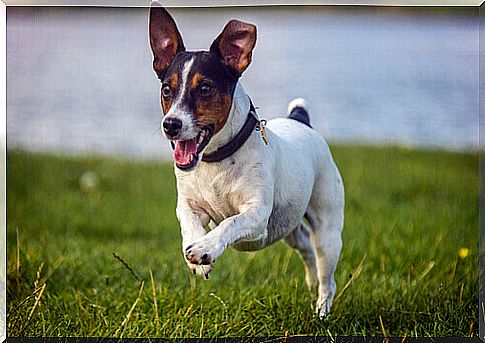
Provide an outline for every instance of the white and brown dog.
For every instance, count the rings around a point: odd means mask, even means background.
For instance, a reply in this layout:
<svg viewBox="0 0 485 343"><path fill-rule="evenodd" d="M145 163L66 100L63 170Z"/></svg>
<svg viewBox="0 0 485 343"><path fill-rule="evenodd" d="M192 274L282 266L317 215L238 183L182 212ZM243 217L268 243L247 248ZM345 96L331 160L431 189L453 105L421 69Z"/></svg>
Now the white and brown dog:
<svg viewBox="0 0 485 343"><path fill-rule="evenodd" d="M311 128L306 105L303 99L292 100L288 108L288 117L268 121L266 131L261 127L250 99L238 81L241 75L249 65L256 40L256 26L235 20L229 21L208 51L186 51L180 34L173 19L167 11L155 3L151 6L149 23L150 43L154 57L153 67L161 82L161 104L164 116L161 125L163 132L172 143L178 192L176 213L181 227L183 253L189 268L196 274L207 279L215 261L229 246L241 251L259 250L281 239L299 252L305 263L306 281L310 289L318 292L317 311L322 318L330 309L336 290L334 274L342 246L341 235L344 218L344 190L341 177L326 142L318 132ZM209 223L211 229L208 233L205 228ZM308 226L303 223L307 218Z"/></svg>

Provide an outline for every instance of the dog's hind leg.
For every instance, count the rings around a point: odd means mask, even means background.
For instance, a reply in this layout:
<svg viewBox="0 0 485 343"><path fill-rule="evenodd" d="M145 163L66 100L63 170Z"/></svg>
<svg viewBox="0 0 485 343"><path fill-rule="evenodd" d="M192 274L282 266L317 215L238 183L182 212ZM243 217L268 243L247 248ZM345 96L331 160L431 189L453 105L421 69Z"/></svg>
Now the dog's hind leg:
<svg viewBox="0 0 485 343"><path fill-rule="evenodd" d="M317 181L312 196L307 213L310 225L313 231L311 235L312 242L315 250L318 279L319 283L318 288L317 310L320 318L325 317L330 310L336 291L336 286L334 275L339 258L342 245L341 232L343 227L344 209L344 193L342 181L337 171L333 180L325 179L324 181L322 176Z"/></svg>
<svg viewBox="0 0 485 343"><path fill-rule="evenodd" d="M300 255L304 262L306 276L305 279L308 287L312 293L317 293L318 282L316 261L315 252L310 238L311 230L304 224L302 223L294 230L284 239L287 244L298 251Z"/></svg>

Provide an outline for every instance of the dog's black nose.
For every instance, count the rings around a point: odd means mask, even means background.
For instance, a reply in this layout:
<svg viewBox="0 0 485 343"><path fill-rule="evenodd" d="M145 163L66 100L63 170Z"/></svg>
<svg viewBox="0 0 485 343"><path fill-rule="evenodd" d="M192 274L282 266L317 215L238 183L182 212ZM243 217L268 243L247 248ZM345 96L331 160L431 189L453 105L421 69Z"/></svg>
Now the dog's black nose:
<svg viewBox="0 0 485 343"><path fill-rule="evenodd" d="M163 120L163 124L162 124L164 132L169 136L172 137L176 137L179 133L182 127L182 121L176 118L170 117L168 117Z"/></svg>

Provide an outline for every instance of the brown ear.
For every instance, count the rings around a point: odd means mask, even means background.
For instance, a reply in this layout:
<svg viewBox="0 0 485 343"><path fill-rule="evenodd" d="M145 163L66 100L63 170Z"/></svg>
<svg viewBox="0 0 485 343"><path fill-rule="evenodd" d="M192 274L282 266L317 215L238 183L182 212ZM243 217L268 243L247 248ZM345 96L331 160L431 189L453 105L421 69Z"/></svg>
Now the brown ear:
<svg viewBox="0 0 485 343"><path fill-rule="evenodd" d="M236 20L232 20L227 23L222 32L214 41L211 46L210 50L218 53L224 63L235 72L238 78L244 72L251 62L252 52L256 42L256 26Z"/></svg>
<svg viewBox="0 0 485 343"><path fill-rule="evenodd" d="M162 79L168 67L175 57L176 54L181 51L185 51L185 47L183 43L182 38L171 15L162 7L156 3L154 1L150 7L149 24L150 45L153 53L153 68L160 79Z"/></svg>

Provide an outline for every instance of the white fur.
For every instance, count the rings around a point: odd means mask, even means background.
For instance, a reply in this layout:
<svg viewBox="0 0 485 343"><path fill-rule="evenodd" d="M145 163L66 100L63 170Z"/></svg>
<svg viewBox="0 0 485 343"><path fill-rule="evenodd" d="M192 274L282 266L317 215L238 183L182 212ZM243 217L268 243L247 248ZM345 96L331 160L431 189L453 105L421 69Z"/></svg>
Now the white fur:
<svg viewBox="0 0 485 343"><path fill-rule="evenodd" d="M188 75L193 65L194 60L193 58L186 62L185 62L184 66L182 70L182 79L180 83L181 89L177 97L177 99L175 99L175 104L180 103L182 99L184 99L188 86Z"/></svg>
<svg viewBox="0 0 485 343"><path fill-rule="evenodd" d="M302 98L295 98L289 103L287 111L287 115L289 115L292 111L294 108L299 107L303 108L309 112L309 110L308 105L306 100Z"/></svg>
<svg viewBox="0 0 485 343"><path fill-rule="evenodd" d="M163 122L168 118L176 118L182 121L182 128L177 138L177 139L182 140L186 140L194 138L199 132L193 120L193 116L186 109L181 106L181 103L184 98L188 85L188 75L192 67L194 61L195 60L191 59L185 63L182 72L182 79L180 83L180 89L178 92L177 96L173 101L173 103L168 112L164 117L161 123L161 130L163 133Z"/></svg>
<svg viewBox="0 0 485 343"><path fill-rule="evenodd" d="M200 276L206 276L213 267L213 262L230 246L238 250L259 250L283 238L291 246L297 249L305 262L306 278L309 287L318 291L317 310L320 316L325 316L329 311L336 289L334 274L341 248L341 234L344 216L344 190L341 177L325 141L316 131L293 119L279 118L267 122L269 145L265 145L259 132L255 131L237 152L220 162L212 163L201 162L194 171L186 172L175 168L178 189L177 214L181 227L183 251L190 269ZM240 129L246 120L250 102L242 87L238 83L229 116L224 128L213 137L205 151L212 151L230 140ZM301 226L305 212L311 227ZM307 108L305 101L295 100L290 105L298 104ZM209 233L204 229L209 223L212 229ZM202 265L204 254L206 264Z"/></svg>

